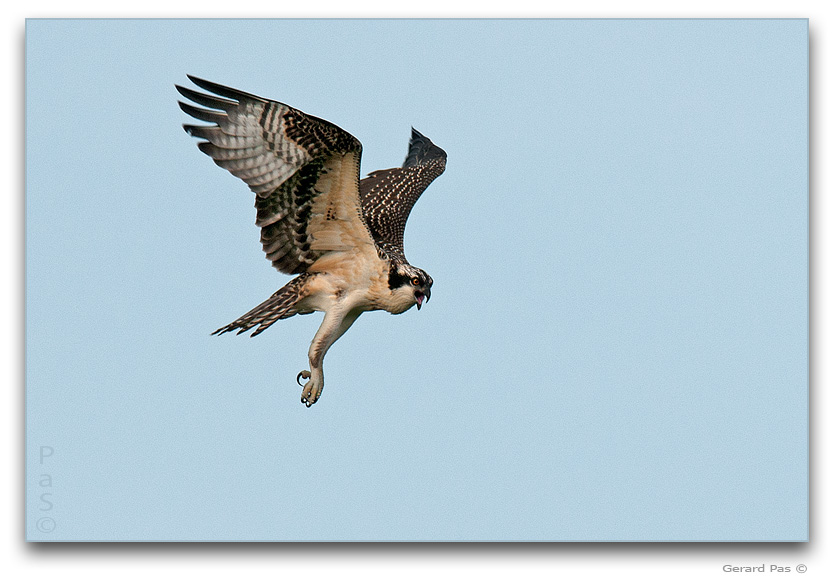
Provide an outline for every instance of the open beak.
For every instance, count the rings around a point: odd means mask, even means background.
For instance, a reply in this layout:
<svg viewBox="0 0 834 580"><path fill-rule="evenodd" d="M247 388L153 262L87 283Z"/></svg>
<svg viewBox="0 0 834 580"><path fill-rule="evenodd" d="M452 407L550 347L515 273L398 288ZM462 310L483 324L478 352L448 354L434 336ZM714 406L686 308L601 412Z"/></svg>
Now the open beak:
<svg viewBox="0 0 834 580"><path fill-rule="evenodd" d="M415 294L415 298L417 305L419 311L425 298L426 303L430 300L431 293L430 289L426 289L425 293L418 291Z"/></svg>

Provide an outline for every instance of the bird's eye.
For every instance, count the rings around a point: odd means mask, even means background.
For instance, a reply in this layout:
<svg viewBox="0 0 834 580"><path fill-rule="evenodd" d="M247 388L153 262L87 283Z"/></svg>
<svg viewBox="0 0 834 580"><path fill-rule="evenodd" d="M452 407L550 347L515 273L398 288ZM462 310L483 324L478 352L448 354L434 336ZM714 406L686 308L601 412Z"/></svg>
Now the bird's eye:
<svg viewBox="0 0 834 580"><path fill-rule="evenodd" d="M417 277L415 277L411 279L411 281L412 285L417 286L421 285L420 284L420 279Z"/></svg>

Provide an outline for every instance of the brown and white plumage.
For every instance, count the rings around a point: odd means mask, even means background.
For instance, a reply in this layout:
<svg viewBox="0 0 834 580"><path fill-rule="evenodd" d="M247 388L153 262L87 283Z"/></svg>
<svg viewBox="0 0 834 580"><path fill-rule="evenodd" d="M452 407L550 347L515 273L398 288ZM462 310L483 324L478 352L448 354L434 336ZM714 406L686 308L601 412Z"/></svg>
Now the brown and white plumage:
<svg viewBox="0 0 834 580"><path fill-rule="evenodd" d="M326 351L365 310L384 310L398 314L430 298L431 276L407 263L403 249L403 235L408 214L423 191L445 169L446 153L414 129L405 163L400 167L373 172L360 182L359 173L362 146L358 140L335 125L288 106L198 78L188 77L208 94L177 86L179 93L200 107L180 101L182 111L210 125L183 125L190 135L203 139L197 146L218 164L246 182L255 194L256 223L261 229L261 243L268 259L280 272L299 275L258 306L231 323L214 332L220 334L234 330L240 333L256 327L253 337L280 319L316 311L326 312L324 319L308 351L311 371L302 371L298 378L308 378L301 399L309 408L320 396L323 386L322 361Z"/></svg>

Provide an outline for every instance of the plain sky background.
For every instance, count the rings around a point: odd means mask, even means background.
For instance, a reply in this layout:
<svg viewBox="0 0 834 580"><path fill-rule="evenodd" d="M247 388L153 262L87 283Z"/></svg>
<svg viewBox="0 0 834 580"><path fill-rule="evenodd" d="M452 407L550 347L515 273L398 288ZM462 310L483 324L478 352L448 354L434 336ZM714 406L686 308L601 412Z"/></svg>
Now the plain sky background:
<svg viewBox="0 0 834 580"><path fill-rule="evenodd" d="M30 21L27 26L27 533L31 540L376 540L799 541L807 539L808 21L101 21ZM285 320L257 338L208 336L286 283L260 253L251 195L244 184L214 165L182 130L174 83L187 84L186 72L290 104L340 125L364 142L363 173L402 163L411 124L448 151L448 167L415 207L405 236L408 258L435 278L432 301L421 312L365 314L327 355L325 396L309 411L300 404L296 377L320 316ZM52 476L54 532L38 531L42 474ZM41 445L56 449L43 466L37 459Z"/></svg>

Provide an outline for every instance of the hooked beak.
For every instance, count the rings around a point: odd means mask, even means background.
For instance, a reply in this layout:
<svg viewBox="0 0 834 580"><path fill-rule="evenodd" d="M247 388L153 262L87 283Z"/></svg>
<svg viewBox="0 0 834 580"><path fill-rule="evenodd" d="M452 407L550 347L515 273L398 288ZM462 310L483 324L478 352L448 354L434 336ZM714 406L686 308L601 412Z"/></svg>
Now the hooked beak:
<svg viewBox="0 0 834 580"><path fill-rule="evenodd" d="M415 298L418 310L420 310L424 299L427 303L430 299L431 293L430 289L426 289L425 293L418 291L415 294Z"/></svg>

